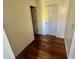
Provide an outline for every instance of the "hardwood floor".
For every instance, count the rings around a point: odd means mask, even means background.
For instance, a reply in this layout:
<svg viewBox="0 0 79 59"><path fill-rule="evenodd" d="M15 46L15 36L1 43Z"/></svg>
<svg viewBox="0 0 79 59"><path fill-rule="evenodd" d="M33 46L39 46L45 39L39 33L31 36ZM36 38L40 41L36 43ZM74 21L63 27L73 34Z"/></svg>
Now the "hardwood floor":
<svg viewBox="0 0 79 59"><path fill-rule="evenodd" d="M67 59L66 51L64 41L64 39L59 38L51 36L47 36L35 35L35 40L27 47L15 58L18 59Z"/></svg>

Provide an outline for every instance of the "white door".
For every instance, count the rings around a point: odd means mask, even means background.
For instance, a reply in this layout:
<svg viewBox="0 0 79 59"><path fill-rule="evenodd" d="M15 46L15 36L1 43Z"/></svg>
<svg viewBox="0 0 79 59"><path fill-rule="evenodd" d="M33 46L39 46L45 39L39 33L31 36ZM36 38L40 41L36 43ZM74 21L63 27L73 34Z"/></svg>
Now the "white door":
<svg viewBox="0 0 79 59"><path fill-rule="evenodd" d="M57 24L58 12L58 5L52 5L50 6L46 6L46 16L45 27L45 31L47 35L55 35L56 37L57 28Z"/></svg>

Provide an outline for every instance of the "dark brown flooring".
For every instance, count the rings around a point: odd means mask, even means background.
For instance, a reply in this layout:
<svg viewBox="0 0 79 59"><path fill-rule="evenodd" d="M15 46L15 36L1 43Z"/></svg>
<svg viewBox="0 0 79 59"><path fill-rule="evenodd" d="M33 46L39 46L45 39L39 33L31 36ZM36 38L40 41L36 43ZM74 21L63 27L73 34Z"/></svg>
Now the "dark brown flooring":
<svg viewBox="0 0 79 59"><path fill-rule="evenodd" d="M65 48L64 39L62 39L55 37L51 36L47 36L35 35L35 39L29 46L24 49L25 50L21 52L23 53L21 53L15 58L18 59L67 59L66 51Z"/></svg>

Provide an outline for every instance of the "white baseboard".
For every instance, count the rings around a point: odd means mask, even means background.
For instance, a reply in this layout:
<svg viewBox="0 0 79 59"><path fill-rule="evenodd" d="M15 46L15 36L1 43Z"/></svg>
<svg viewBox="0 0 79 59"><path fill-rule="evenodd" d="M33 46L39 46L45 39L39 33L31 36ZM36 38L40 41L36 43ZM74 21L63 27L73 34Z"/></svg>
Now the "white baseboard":
<svg viewBox="0 0 79 59"><path fill-rule="evenodd" d="M69 56L68 59L76 59L73 57Z"/></svg>
<svg viewBox="0 0 79 59"><path fill-rule="evenodd" d="M64 38L64 36L55 35L57 36L55 37Z"/></svg>
<svg viewBox="0 0 79 59"><path fill-rule="evenodd" d="M67 52L68 47L67 49L67 44L64 38L65 46L66 52L67 54L67 58L70 59L70 57L68 55L68 50Z"/></svg>

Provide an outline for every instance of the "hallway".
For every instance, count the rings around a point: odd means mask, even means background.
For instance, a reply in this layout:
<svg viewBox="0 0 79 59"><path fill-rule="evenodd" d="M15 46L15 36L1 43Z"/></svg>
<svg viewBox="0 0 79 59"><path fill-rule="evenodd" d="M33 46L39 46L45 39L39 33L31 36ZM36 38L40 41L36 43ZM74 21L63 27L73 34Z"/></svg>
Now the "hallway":
<svg viewBox="0 0 79 59"><path fill-rule="evenodd" d="M35 35L35 40L28 46L18 55L16 59L67 59L67 57L65 48L64 39L58 38L54 36L45 36L39 35Z"/></svg>
<svg viewBox="0 0 79 59"><path fill-rule="evenodd" d="M71 59L69 58L73 59L76 57L72 55L76 54L74 52L75 49L74 49L74 44L72 46L72 41L74 43L73 38L74 40L73 36L75 31L75 0L4 0L3 3L4 6L3 7L4 10L2 11L4 12L3 19L3 28L7 37L7 38L4 39L9 41L7 42L8 41L3 41L9 44L8 45L6 49L6 45L4 42L5 46L4 51L6 51L4 56L5 58L6 59L12 59L16 57L16 59ZM11 52L11 54L10 54L6 52ZM34 34L38 34L38 35L34 35ZM35 36L35 38L33 37ZM72 49L71 47L72 47L73 47Z"/></svg>

